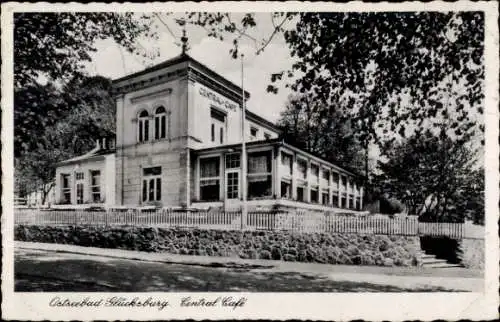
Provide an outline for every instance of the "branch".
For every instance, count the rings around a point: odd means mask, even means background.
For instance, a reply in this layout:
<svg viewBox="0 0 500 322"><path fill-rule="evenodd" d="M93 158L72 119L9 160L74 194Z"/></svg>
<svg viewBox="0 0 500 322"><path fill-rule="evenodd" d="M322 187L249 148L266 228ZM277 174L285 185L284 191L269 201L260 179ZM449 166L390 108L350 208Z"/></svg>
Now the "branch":
<svg viewBox="0 0 500 322"><path fill-rule="evenodd" d="M262 47L259 49L258 49L256 53L257 55L261 53L267 46L278 32L281 31L281 28L285 23L288 19L288 16L285 15L285 17L277 27L276 25L273 31L273 32L267 40L268 41L264 41ZM274 23L273 24L274 26Z"/></svg>

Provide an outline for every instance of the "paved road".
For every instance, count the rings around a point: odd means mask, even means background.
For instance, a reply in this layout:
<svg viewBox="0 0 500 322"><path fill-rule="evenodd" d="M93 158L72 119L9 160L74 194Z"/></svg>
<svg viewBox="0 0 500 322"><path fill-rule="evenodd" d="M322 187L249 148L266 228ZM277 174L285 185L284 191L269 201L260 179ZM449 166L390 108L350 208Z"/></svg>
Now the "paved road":
<svg viewBox="0 0 500 322"><path fill-rule="evenodd" d="M15 258L15 291L95 291L118 292L221 291L296 292L370 292L481 291L483 281L476 273L465 270L421 270L409 269L328 265L263 261L235 261L235 259L176 256L119 250L88 248L66 245L23 243L16 243Z"/></svg>

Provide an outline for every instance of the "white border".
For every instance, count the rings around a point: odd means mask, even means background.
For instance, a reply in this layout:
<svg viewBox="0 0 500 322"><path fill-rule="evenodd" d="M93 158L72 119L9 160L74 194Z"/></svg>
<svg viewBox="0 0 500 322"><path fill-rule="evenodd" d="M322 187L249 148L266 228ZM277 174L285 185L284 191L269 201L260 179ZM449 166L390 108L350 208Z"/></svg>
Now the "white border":
<svg viewBox="0 0 500 322"><path fill-rule="evenodd" d="M2 199L3 212L2 221L3 254L2 289L2 318L9 319L32 320L52 319L61 320L102 319L123 320L180 319L184 318L199 319L308 319L347 320L358 319L375 320L494 319L498 317L499 247L497 221L499 217L498 201L499 196L498 93L498 6L497 2L470 2L462 1L454 3L435 2L429 3L410 2L406 3L365 3L357 1L345 4L322 3L276 2L230 2L122 4L49 4L45 3L25 4L12 3L2 4L1 24L2 56L2 186L3 190ZM155 309L112 309L108 308L92 309L60 309L48 307L48 301L58 293L13 293L13 226L12 210L13 200L13 87L12 12L19 11L146 11L234 11L238 12L303 11L309 10L324 11L485 11L485 58L486 74L485 89L486 151L485 155L486 181L486 252L485 293L427 293L423 294L397 293L337 293L318 294L314 293L241 293L249 299L245 306L236 310L229 310L221 308L206 309L166 309L162 311ZM186 293L136 293L144 297L149 296L166 299L175 304ZM84 297L85 293L63 293L67 296ZM111 295L103 293L86 293L92 297ZM193 297L206 295L206 293L188 293ZM221 294L210 293L213 295L237 295L227 293Z"/></svg>

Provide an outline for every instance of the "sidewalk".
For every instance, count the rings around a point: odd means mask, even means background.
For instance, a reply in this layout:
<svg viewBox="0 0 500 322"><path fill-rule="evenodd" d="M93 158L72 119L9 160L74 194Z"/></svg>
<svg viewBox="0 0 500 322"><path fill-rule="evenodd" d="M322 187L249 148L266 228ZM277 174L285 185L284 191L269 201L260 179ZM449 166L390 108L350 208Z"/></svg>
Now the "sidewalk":
<svg viewBox="0 0 500 322"><path fill-rule="evenodd" d="M361 266L347 265L335 265L312 263L289 262L270 260L252 260L236 258L203 256L179 255L164 253L150 253L137 251L88 247L60 244L22 242L15 241L15 249L23 249L70 253L121 259L189 265L244 269L249 269L253 271L298 272L305 274L321 275L335 281L353 281L387 285L408 288L418 288L426 286L431 286L463 291L482 291L484 287L484 281L481 271L458 268L432 268L398 267Z"/></svg>

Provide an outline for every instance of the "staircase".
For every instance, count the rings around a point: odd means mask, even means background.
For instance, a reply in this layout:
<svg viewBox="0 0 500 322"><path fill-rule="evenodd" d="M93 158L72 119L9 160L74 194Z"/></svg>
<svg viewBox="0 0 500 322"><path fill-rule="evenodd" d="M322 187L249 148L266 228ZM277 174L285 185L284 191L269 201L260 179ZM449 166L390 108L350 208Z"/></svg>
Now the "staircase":
<svg viewBox="0 0 500 322"><path fill-rule="evenodd" d="M435 255L425 253L425 252L421 251L422 267L427 268L443 268L460 267L464 267L460 264L456 264L450 263L447 260L441 259L436 258Z"/></svg>

